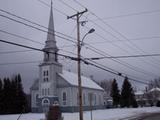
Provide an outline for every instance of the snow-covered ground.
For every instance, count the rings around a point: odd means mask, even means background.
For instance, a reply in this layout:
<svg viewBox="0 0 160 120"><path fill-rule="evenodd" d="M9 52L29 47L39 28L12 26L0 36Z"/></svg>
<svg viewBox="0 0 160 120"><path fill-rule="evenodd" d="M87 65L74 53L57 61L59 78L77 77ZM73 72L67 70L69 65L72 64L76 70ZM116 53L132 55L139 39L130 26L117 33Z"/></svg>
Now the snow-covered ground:
<svg viewBox="0 0 160 120"><path fill-rule="evenodd" d="M156 107L147 107L143 108L125 108L121 109L121 108L116 109L112 109L98 110L93 111L93 120L122 120L129 117L134 117L139 115L143 113L149 113L160 112L160 108ZM30 113L28 114L23 114L20 118L19 120L40 120L45 118L45 115L44 114L40 114ZM64 120L79 120L79 114L77 113L63 113ZM0 115L0 120L17 120L17 119L19 115ZM90 113L91 112L88 111L84 112L84 120L90 120Z"/></svg>

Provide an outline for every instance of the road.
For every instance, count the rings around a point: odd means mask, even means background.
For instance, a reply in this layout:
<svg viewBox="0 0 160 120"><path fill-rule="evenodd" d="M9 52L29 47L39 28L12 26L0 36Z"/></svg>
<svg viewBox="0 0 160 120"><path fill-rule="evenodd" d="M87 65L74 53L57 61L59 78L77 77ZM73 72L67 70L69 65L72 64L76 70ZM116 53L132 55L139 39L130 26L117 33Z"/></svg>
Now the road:
<svg viewBox="0 0 160 120"><path fill-rule="evenodd" d="M160 113L154 113L150 114L145 115L147 114L145 114L139 117L140 118L130 119L131 120L160 120Z"/></svg>

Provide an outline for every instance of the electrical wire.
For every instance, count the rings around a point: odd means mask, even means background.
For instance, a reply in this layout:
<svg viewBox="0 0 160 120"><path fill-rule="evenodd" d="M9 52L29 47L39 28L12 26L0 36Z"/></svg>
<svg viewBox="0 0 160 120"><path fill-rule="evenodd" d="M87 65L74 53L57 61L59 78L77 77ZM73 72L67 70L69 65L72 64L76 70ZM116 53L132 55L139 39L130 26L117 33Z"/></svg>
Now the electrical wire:
<svg viewBox="0 0 160 120"><path fill-rule="evenodd" d="M51 32L50 31L47 31L40 28L34 26L23 22L7 16L5 15L0 14L1 17L3 17L12 21L16 22L32 28L41 31L41 32L44 32L49 34L54 34ZM66 40L71 42L77 43L75 41L71 40L71 37L69 36L68 37L70 37L70 39L69 38L65 38L67 35L65 35L65 37L56 34L54 35L62 39L68 40ZM41 25L37 25L42 27ZM62 35L63 33L61 33ZM37 24L37 23L34 23ZM44 26L43 27L44 27ZM46 27L45 27L46 28ZM47 28L48 29L48 28ZM60 33L60 32L59 32ZM73 39L73 38L72 39Z"/></svg>
<svg viewBox="0 0 160 120"><path fill-rule="evenodd" d="M104 57L100 57L88 58L85 59L97 60L104 59L106 58L109 59L115 58L113 59L122 58L131 58L144 57L158 56L160 56L160 54L146 54L144 55L138 55L124 56L118 56Z"/></svg>
<svg viewBox="0 0 160 120"><path fill-rule="evenodd" d="M18 62L6 63L0 63L0 66L9 65L15 65L22 64L26 64L39 63L41 61L28 61L26 62Z"/></svg>
<svg viewBox="0 0 160 120"><path fill-rule="evenodd" d="M54 9L61 14L65 16L67 16L67 14L54 7L52 8ZM45 2L41 0L36 0L39 2L40 2L46 6L49 7L51 6Z"/></svg>
<svg viewBox="0 0 160 120"><path fill-rule="evenodd" d="M57 53L53 52L47 51L32 47L28 46L15 43L0 39L0 43L1 42L13 45L21 47L30 49L38 51L48 53L55 54ZM90 62L83 60L85 59L79 59L85 63L85 64L94 66L98 68L106 71L111 73L122 77L127 77L125 76L118 72L118 73L115 72L107 69L99 66ZM66 58L69 59L76 61L79 60L77 58L62 54L56 54L58 55ZM129 78L130 80L144 84L149 84L138 80L132 79L134 78Z"/></svg>
<svg viewBox="0 0 160 120"><path fill-rule="evenodd" d="M114 28L110 25L105 22L99 17L94 13L92 11L88 10L88 11L98 19L104 24L114 31L115 32L119 34L121 36L131 44L133 45L128 48L132 48L133 50L137 50L138 49L142 52L146 54L148 54L140 48L135 44L129 40L127 39L129 38L127 38L121 33ZM93 21L89 19L87 19L96 25L107 33L108 33L115 38L119 40L119 38L111 33L111 32L106 31L105 29ZM143 61L155 68L159 69L159 67L157 67L157 65L152 64L146 61ZM81 7L86 8L86 7L76 0L74 0L75 2L81 6ZM128 53L128 51L121 49L124 51L127 53ZM134 45L137 49L133 48ZM154 59L153 57L152 59ZM152 62L153 64L153 61Z"/></svg>
<svg viewBox="0 0 160 120"><path fill-rule="evenodd" d="M38 28L35 28L33 25L32 27L36 29ZM29 27L31 27L30 25ZM39 30L39 28L37 29ZM6 17L6 16L5 15L5 17ZM11 20L12 20L12 19L11 18ZM17 22L17 21L16 20L16 22ZM26 25L26 24L25 23L25 25ZM44 31L43 30L43 32L44 32ZM46 31L45 30L45 32L46 32ZM73 41L72 40L72 42L73 42Z"/></svg>
<svg viewBox="0 0 160 120"><path fill-rule="evenodd" d="M15 53L28 52L32 52L34 50L22 50L20 51L4 51L0 52L0 54L10 54Z"/></svg>
<svg viewBox="0 0 160 120"><path fill-rule="evenodd" d="M115 32L119 34L121 36L131 44L133 45L129 46L128 47L133 49L134 51L138 49L140 51L145 54L147 54L145 51L140 48L134 43L131 41L121 33L110 25L104 21L102 20L104 19L102 19L94 13L93 12L89 10L89 12L97 18L104 24L114 31ZM157 65L152 64L149 62L143 60L143 61L152 66L155 68L159 69L159 67L157 67ZM110 32L106 31L115 38L119 40L119 38L114 35ZM81 3L76 0L73 1L77 1L79 4ZM85 6L82 7L87 8ZM156 58L152 58L153 60ZM159 60L157 60L158 62L159 64ZM96 22L91 21L94 23ZM152 62L153 64L153 61Z"/></svg>
<svg viewBox="0 0 160 120"><path fill-rule="evenodd" d="M134 67L134 66L128 64L127 66L131 69L135 71L137 71L142 73L148 75L148 72L145 71L145 70L142 69L142 68ZM63 3L65 5L70 8L77 12L77 10L74 9L73 7L72 7L63 1L64 1L60 0L61 3ZM97 24L97 23L94 22L94 24L98 25L102 29L118 39L115 35L113 35L113 34L107 31ZM117 46L119 48L128 53L128 54L129 52L118 46L120 46L114 45L114 46ZM149 73L150 75L155 76L155 74L154 73ZM139 70L133 69L133 67L135 68L141 69L142 71ZM125 65L126 66L124 63L123 65ZM144 71L142 72L142 71ZM128 65L129 65L129 66ZM156 76L157 76L157 75Z"/></svg>
<svg viewBox="0 0 160 120"><path fill-rule="evenodd" d="M160 12L160 10L150 10L152 11L148 11L138 12L126 14L114 16L101 18L101 19L106 20L114 19L127 17L134 16L142 15L145 14L158 13ZM93 21L97 21L100 19L96 19Z"/></svg>

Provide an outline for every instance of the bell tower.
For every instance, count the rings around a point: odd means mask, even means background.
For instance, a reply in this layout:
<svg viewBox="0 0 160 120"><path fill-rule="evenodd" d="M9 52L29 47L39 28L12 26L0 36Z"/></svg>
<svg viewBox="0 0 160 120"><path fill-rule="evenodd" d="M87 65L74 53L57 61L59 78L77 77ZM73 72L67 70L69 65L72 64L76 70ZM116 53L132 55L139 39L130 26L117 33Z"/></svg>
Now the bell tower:
<svg viewBox="0 0 160 120"><path fill-rule="evenodd" d="M62 73L62 66L58 61L58 49L56 45L55 33L54 24L53 16L52 5L52 1L51 4L50 14L48 27L47 40L45 41L45 45L43 49L45 51L44 54L43 62L39 65L39 102L40 100L39 105L40 103L43 109L44 109L43 105L46 106L46 100L48 104L52 104L56 101L58 101L57 88L57 75L58 73Z"/></svg>

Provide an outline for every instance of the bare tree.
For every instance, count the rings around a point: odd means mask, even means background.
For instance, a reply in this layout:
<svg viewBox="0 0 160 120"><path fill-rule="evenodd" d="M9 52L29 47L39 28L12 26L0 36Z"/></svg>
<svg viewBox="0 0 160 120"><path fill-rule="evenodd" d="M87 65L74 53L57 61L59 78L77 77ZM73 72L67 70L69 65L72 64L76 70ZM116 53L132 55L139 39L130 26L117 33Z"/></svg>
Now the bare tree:
<svg viewBox="0 0 160 120"><path fill-rule="evenodd" d="M156 87L160 88L160 78L156 78L156 79L150 81L149 85L148 86L148 90L153 89L151 88L156 88Z"/></svg>

